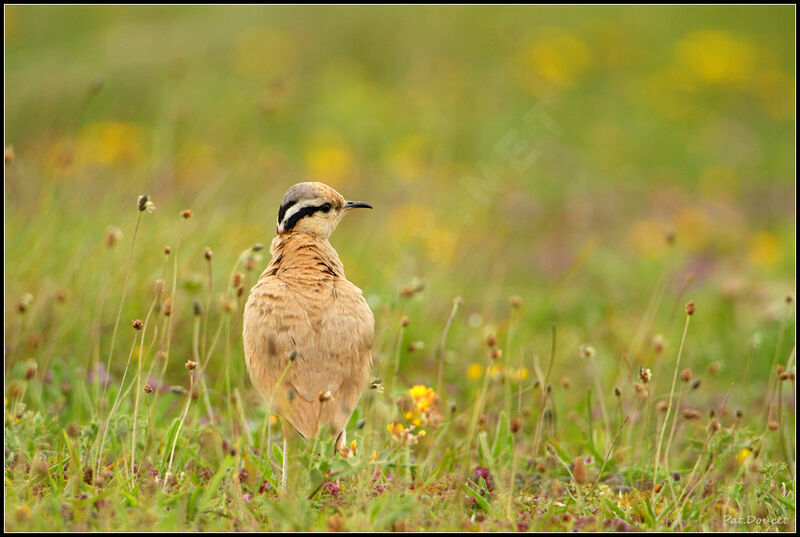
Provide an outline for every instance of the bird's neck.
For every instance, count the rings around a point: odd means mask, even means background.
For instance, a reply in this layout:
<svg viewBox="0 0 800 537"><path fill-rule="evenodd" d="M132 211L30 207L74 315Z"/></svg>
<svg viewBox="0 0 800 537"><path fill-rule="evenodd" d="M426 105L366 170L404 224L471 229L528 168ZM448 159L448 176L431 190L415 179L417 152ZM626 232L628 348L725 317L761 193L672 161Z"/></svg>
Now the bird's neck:
<svg viewBox="0 0 800 537"><path fill-rule="evenodd" d="M267 268L267 272L284 277L301 277L322 278L345 277L343 266L336 251L328 240L317 235L297 231L280 234L273 239L271 246L272 260Z"/></svg>

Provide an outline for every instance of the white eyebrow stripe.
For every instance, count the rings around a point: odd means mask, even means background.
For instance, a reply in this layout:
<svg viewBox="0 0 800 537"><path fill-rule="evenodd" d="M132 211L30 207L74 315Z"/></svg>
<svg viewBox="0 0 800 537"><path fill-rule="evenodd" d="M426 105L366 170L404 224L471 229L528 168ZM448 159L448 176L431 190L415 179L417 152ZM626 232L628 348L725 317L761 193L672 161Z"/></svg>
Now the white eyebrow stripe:
<svg viewBox="0 0 800 537"><path fill-rule="evenodd" d="M324 201L323 197L310 200L304 200L295 204L287 210L284 216L282 223L301 210L307 207L321 205Z"/></svg>

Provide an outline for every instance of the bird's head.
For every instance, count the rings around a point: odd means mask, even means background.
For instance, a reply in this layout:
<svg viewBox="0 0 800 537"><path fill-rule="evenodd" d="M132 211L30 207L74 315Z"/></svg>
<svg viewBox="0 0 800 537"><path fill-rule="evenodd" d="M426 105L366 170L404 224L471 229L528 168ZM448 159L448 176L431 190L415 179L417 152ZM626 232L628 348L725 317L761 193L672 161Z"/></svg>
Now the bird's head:
<svg viewBox="0 0 800 537"><path fill-rule="evenodd" d="M294 232L304 232L328 239L345 214L355 208L373 208L369 204L362 202L347 201L334 189L320 182L302 182L289 187L282 200L277 219L278 224L277 229L278 234Z"/></svg>

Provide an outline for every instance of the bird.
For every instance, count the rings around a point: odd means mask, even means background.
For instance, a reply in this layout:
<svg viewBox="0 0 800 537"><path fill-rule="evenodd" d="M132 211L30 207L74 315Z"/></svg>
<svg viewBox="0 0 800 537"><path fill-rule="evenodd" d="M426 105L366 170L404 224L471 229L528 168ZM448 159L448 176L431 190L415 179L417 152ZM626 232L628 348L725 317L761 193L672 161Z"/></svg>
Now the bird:
<svg viewBox="0 0 800 537"><path fill-rule="evenodd" d="M366 202L348 201L334 189L320 182L301 182L290 187L283 196L277 218L277 233L271 244L272 259L250 291L243 313L243 336L245 360L252 384L280 417L283 431L282 489L286 491L288 440L295 432L305 439L316 437L326 426L335 437L335 449L346 447L346 426L369 380L373 360L371 350L374 338L374 316L360 288L347 280L342 263L329 238L344 216L356 208L373 208Z"/></svg>

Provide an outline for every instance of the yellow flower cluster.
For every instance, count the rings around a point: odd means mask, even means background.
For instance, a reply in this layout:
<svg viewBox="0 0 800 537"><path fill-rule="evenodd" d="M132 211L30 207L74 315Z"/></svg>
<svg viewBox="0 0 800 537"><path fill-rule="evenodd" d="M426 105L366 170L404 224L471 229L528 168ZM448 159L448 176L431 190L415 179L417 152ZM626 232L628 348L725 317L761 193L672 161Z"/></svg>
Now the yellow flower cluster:
<svg viewBox="0 0 800 537"><path fill-rule="evenodd" d="M389 423L386 428L390 433L393 440L403 445L414 445L418 443L419 439L425 436L427 432L423 429L416 432L415 433L416 425L411 425L407 428L400 423Z"/></svg>
<svg viewBox="0 0 800 537"><path fill-rule="evenodd" d="M415 385L409 390L409 394L412 400L412 408L404 413L404 419L415 426L428 425L432 420L433 415L438 413L438 396L433 389L422 385Z"/></svg>
<svg viewBox="0 0 800 537"><path fill-rule="evenodd" d="M339 450L339 454L346 459L349 459L357 454L357 442L354 438L351 442L349 446L344 447Z"/></svg>

